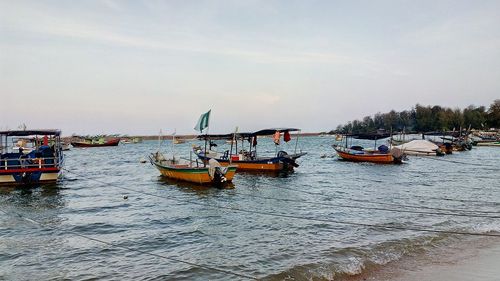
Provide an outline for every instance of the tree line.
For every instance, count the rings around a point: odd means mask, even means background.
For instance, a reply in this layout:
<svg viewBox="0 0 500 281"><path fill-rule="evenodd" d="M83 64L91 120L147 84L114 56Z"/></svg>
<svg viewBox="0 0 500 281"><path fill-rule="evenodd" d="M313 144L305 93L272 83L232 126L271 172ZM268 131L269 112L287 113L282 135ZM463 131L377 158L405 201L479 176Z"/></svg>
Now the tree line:
<svg viewBox="0 0 500 281"><path fill-rule="evenodd" d="M377 113L372 116L367 116L360 120L349 121L347 124L337 126L336 130L333 130L329 133L372 133L380 129L397 131L416 132L445 131L459 130L461 128L485 130L492 128L500 128L500 99L496 99L487 110L485 106L475 106L471 105L463 109L457 108L453 109L436 105L434 106L425 106L418 104L410 110L406 110L399 112L392 110L387 113Z"/></svg>

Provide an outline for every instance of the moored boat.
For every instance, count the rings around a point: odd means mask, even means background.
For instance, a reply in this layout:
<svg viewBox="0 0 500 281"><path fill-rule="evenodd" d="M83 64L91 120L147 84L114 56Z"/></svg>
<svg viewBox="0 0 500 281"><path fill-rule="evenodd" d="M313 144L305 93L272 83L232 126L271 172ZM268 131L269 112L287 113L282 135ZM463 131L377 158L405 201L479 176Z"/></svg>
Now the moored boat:
<svg viewBox="0 0 500 281"><path fill-rule="evenodd" d="M444 152L439 148L439 146L427 140L412 140L412 141L393 147L398 148L403 151L406 155L421 156L443 156Z"/></svg>
<svg viewBox="0 0 500 281"><path fill-rule="evenodd" d="M299 129L291 128L275 128L273 129L266 129L250 133L236 133L221 135L200 135L198 138L210 143L214 140L222 140L229 141L230 148L222 152L204 151L199 147L194 147L194 152L201 160L206 161L212 159L216 159L221 165L226 166L233 164L238 165L238 170L243 171L280 172L281 171L291 171L300 165L295 161L308 153L304 152L297 152L298 134L294 153L287 153L286 151L278 149L281 136L286 143L291 140L290 132L299 132ZM257 139L261 138L266 136L273 136L273 140L276 146L276 154L269 156L262 156L257 154ZM249 141L248 150L244 149L244 142ZM240 150L238 150L238 144L241 140Z"/></svg>
<svg viewBox="0 0 500 281"><path fill-rule="evenodd" d="M356 162L366 162L384 164L402 163L403 159L405 155L401 149L397 148L390 148L385 145L376 146L376 140L390 137L390 134L380 133L374 134L364 134L348 135L344 136L346 141L344 146L337 144L332 145L332 146L340 158L344 160ZM348 140L351 138L369 140L375 140L375 149L365 149L364 147L357 145L352 145L348 148Z"/></svg>
<svg viewBox="0 0 500 281"><path fill-rule="evenodd" d="M231 182L235 174L237 167L236 165L230 165L226 167L222 167L219 162L213 159L207 162L193 161L190 153L190 159L178 158L175 157L174 148L176 143L175 132L172 136L172 158L168 159L159 151L162 143L161 134L160 130L159 143L159 148L156 153L152 153L149 157L151 164L157 168L163 176L167 178L205 185L210 185L220 187ZM202 114L195 128L196 130L201 131L208 128L210 111L206 113Z"/></svg>
<svg viewBox="0 0 500 281"><path fill-rule="evenodd" d="M208 165L194 161L190 161L181 159L174 159L176 158L167 159L159 151L149 156L150 161L160 172L164 177L184 181L205 185L213 185L219 187L227 183L231 182L235 174L237 167L236 165L231 165L227 167L223 167L215 160L209 162Z"/></svg>
<svg viewBox="0 0 500 281"><path fill-rule="evenodd" d="M62 144L60 136L61 132L58 130L22 130L18 131L0 131L0 184L5 185L30 185L49 182L55 182L59 179L64 161L62 149ZM8 142L13 140L17 137L28 137L35 140L31 150L25 150L21 147L16 150L8 149Z"/></svg>
<svg viewBox="0 0 500 281"><path fill-rule="evenodd" d="M120 138L114 138L106 140L105 138L94 139L90 138L86 138L86 139L78 141L72 141L71 144L74 147L98 147L117 146L120 142Z"/></svg>
<svg viewBox="0 0 500 281"><path fill-rule="evenodd" d="M369 162L373 163L386 164L401 163L402 158L389 152L385 152L377 150L376 151L370 150L365 150L361 147L358 146L349 148L334 145L333 147L339 156L344 160L356 162Z"/></svg>
<svg viewBox="0 0 500 281"><path fill-rule="evenodd" d="M500 141L495 141L497 142L483 142L477 143L477 146L487 146L496 147L500 147Z"/></svg>

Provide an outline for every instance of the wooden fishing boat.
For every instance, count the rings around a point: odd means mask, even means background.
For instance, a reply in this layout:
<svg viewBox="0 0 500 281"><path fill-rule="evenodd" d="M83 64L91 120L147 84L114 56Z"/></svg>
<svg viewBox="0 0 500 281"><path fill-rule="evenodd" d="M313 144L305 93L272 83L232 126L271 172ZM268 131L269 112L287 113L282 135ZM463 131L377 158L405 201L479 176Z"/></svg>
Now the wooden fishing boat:
<svg viewBox="0 0 500 281"><path fill-rule="evenodd" d="M177 138L176 138L173 140L174 144L182 144L186 142L186 140Z"/></svg>
<svg viewBox="0 0 500 281"><path fill-rule="evenodd" d="M374 140L376 145L376 141L382 138L386 138L391 135L378 133L376 134L367 134L345 135L345 147L337 144L332 145L332 146L340 158L344 160L356 162L366 162L384 164L402 163L402 161L405 155L401 149L397 148L390 148L384 145L380 145L378 148L372 149L366 149L358 145L352 145L348 148L348 140L353 138L357 139Z"/></svg>
<svg viewBox="0 0 500 281"><path fill-rule="evenodd" d="M117 146L120 142L120 138L115 138L107 140L103 139L105 138L100 138L99 140L91 139L86 139L82 141L74 141L70 144L74 147L100 147Z"/></svg>
<svg viewBox="0 0 500 281"><path fill-rule="evenodd" d="M151 164L157 168L164 177L171 179L178 180L205 185L211 185L219 187L231 182L235 174L237 167L236 165L230 165L226 167L222 167L216 160L212 159L210 161L201 163L197 160L193 161L190 153L190 159L178 158L176 159L174 150L176 142L175 133L172 136L172 158L168 159L159 151L162 143L161 131L158 139L159 145L158 151L156 153L152 153L149 157ZM195 129L201 131L208 127L210 112L209 110L206 114L202 114Z"/></svg>
<svg viewBox="0 0 500 281"><path fill-rule="evenodd" d="M159 151L149 156L150 161L160 172L163 176L168 178L205 185L211 185L219 187L232 181L236 171L237 167L236 165L230 165L226 167L222 167L216 160L209 161L207 165L194 161L189 161L181 159L166 159Z"/></svg>
<svg viewBox="0 0 500 281"><path fill-rule="evenodd" d="M290 132L297 132L301 130L293 128L275 128L262 130L250 133L237 133L221 135L201 135L197 138L204 140L212 145L212 140L223 140L230 141L230 148L222 153L204 150L199 147L194 147L195 154L202 160L206 162L212 159L216 159L221 165L226 166L233 164L238 165L238 171L259 171L266 172L291 171L299 166L296 160L301 157L307 154L306 152L297 152L298 134L294 153L288 153L282 150L278 150L279 140L282 135L285 142L291 141ZM257 139L265 136L274 136L274 141L276 145L276 154L271 156L260 156L257 152ZM244 149L244 142L248 140L248 150ZM241 141L240 151L238 149L238 141Z"/></svg>
<svg viewBox="0 0 500 281"><path fill-rule="evenodd" d="M59 179L64 161L62 149L62 144L60 136L61 132L58 130L22 130L18 131L0 131L0 184L5 185L32 185L49 182L55 182ZM8 149L8 142L13 141L16 137L29 137L35 140L31 150L25 150L21 147L16 150Z"/></svg>
<svg viewBox="0 0 500 281"><path fill-rule="evenodd" d="M401 162L400 158L397 158L392 154L388 152L370 151L360 150L342 147L340 146L333 146L338 155L343 159L348 161L359 162L367 162L385 164L399 163Z"/></svg>
<svg viewBox="0 0 500 281"><path fill-rule="evenodd" d="M487 146L496 147L500 147L500 142L498 141L494 142L483 142L477 143L477 146Z"/></svg>

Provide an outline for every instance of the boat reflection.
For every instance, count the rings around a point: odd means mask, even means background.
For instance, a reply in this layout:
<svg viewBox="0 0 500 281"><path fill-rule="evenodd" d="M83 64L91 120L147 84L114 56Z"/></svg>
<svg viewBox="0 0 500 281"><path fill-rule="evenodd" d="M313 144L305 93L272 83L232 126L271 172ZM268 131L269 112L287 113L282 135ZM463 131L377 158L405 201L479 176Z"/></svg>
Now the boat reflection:
<svg viewBox="0 0 500 281"><path fill-rule="evenodd" d="M210 186L183 181L169 178L163 176L159 176L158 179L159 182L165 184L170 185L174 185L181 188L185 188L194 190L199 191L205 191L209 189L214 189ZM234 183L232 182L228 182L228 183L223 186L224 187L216 188L217 189L234 189L235 187Z"/></svg>

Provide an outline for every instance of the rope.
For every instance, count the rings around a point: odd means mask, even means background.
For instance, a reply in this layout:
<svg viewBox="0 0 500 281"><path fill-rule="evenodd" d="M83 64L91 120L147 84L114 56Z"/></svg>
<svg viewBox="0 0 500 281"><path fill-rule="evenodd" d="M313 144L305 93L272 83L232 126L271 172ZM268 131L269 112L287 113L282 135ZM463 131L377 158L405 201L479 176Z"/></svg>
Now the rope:
<svg viewBox="0 0 500 281"><path fill-rule="evenodd" d="M482 164L476 163L472 163L464 162L453 160L448 160L434 157L416 156L412 156L415 157L430 159L436 161L446 162L450 163L466 165L470 165L478 167L494 167L491 169L484 169L487 170L491 170L496 171L500 170L497 165Z"/></svg>
<svg viewBox="0 0 500 281"><path fill-rule="evenodd" d="M404 204L385 202L371 200L367 200L351 198L342 198L337 196L336 198L344 200L350 200L356 202L374 204L383 205L387 205L400 207L413 208L418 208L432 210L440 211L457 212L469 212L487 214L500 214L500 212L486 211L477 210L473 211L461 209L440 208L424 206L420 206L408 204ZM284 189L309 194L316 195L327 196L329 195L319 192L314 192L286 187L280 187L280 189ZM489 203L500 204L496 202L487 202L479 201L479 203ZM445 198L444 200L449 200ZM472 201L475 202L477 201Z"/></svg>
<svg viewBox="0 0 500 281"><path fill-rule="evenodd" d="M306 217L291 215L274 213L255 210L250 210L234 207L215 205L213 205L196 201L187 200L183 200L173 197L167 197L147 192L140 191L125 187L116 185L99 180L91 179L97 182L125 190L145 195L151 196L183 203L189 203L196 205L218 209L222 209L252 214L259 214L267 216L298 219L303 220L338 224L359 226L368 227L379 229L385 229L408 230L419 232L421 232L464 235L477 236L496 237L500 237L500 234L490 233L480 233L456 231L437 230L422 228L409 227L389 226L385 226L347 221ZM83 176L78 174L65 169L65 170L79 176Z"/></svg>
<svg viewBox="0 0 500 281"><path fill-rule="evenodd" d="M269 197L250 194L251 193L238 193L245 196L258 198L270 200L285 201L289 202L302 203L327 206L347 208L365 210L376 210L392 212L410 213L417 214L426 214L431 215L450 216L468 217L481 218L486 218L499 219L500 216L494 216L471 214L444 213L438 212L415 211L407 210L382 208L380 207L366 207L356 206L341 204L336 204L321 202L315 202L311 201L282 198Z"/></svg>
<svg viewBox="0 0 500 281"><path fill-rule="evenodd" d="M253 280L259 280L255 277L251 276L227 270L225 270L209 266L203 265L166 256L149 252L120 245L105 241L85 235L69 230L63 230L54 226L48 227L44 224L40 222L25 217L17 213L13 212L8 213L8 212L1 210L0 211L7 215L15 215L21 219L28 222L39 226L40 227L53 230L54 229L61 232L65 232L85 239L104 244L112 247L119 248L152 256L168 260L186 264L196 267L218 272L226 274Z"/></svg>

